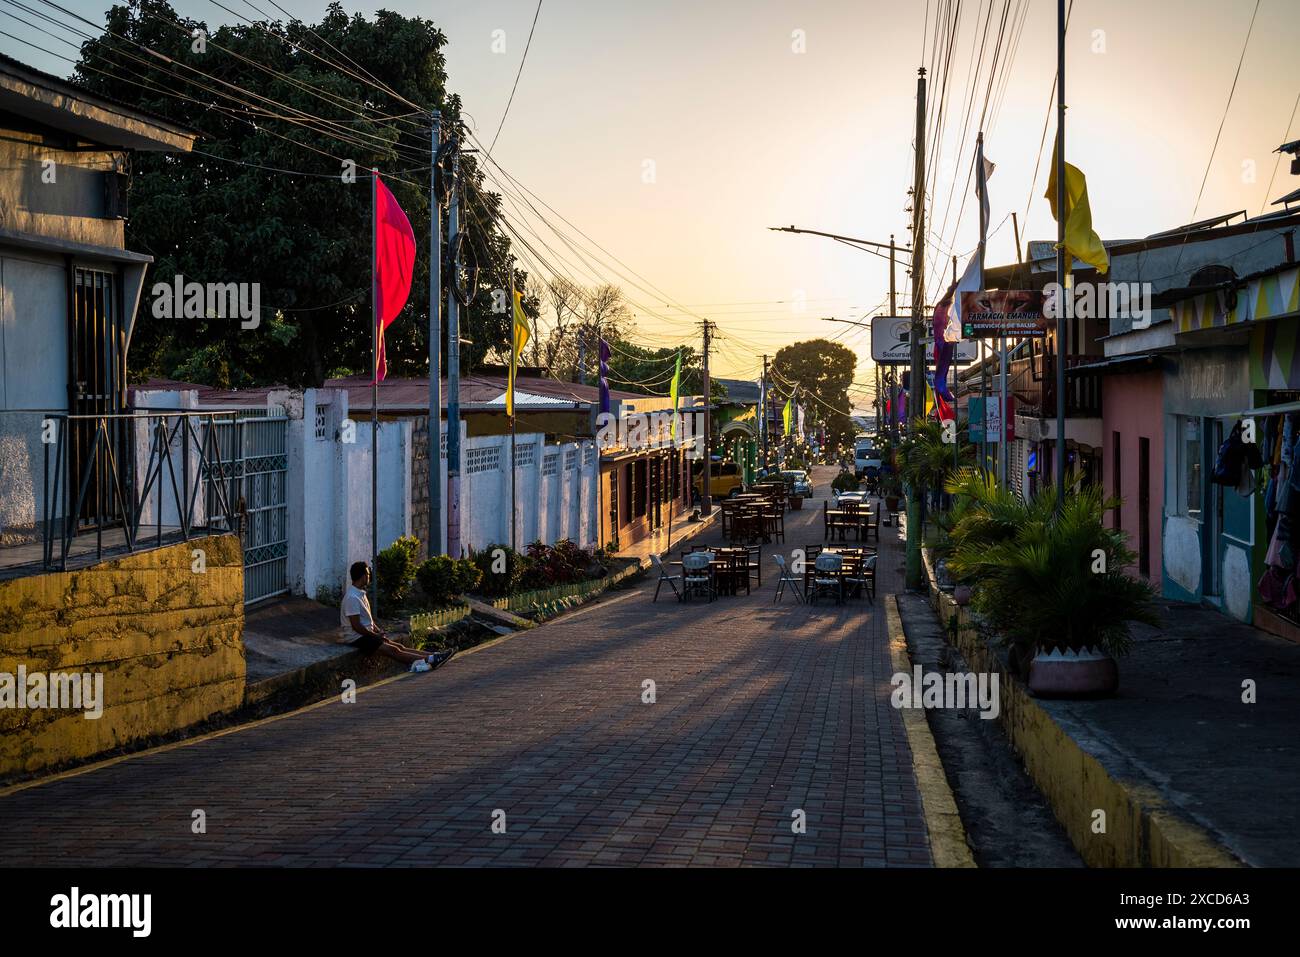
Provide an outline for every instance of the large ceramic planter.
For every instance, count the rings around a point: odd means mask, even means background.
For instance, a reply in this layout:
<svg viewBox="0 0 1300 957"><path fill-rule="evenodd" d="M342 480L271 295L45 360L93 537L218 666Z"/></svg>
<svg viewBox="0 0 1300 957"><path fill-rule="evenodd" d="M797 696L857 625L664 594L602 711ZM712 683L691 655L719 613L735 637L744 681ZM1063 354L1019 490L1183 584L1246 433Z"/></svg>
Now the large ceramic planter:
<svg viewBox="0 0 1300 957"><path fill-rule="evenodd" d="M900 504L900 498L896 495L887 495L885 498L885 502L886 506L890 512L897 512Z"/></svg>
<svg viewBox="0 0 1300 957"><path fill-rule="evenodd" d="M957 584L953 591L953 601L959 606L965 607L969 604L973 596L973 590L971 586L967 584Z"/></svg>
<svg viewBox="0 0 1300 957"><path fill-rule="evenodd" d="M802 497L793 497L793 496L788 499L788 503L791 510L801 510L803 501Z"/></svg>
<svg viewBox="0 0 1300 957"><path fill-rule="evenodd" d="M1062 652L1056 648L1049 652L1039 651L1029 664L1028 684L1030 691L1037 697L1051 698L1104 697L1114 694L1118 686L1118 667L1114 658L1099 649L1086 648L1079 651L1069 650Z"/></svg>

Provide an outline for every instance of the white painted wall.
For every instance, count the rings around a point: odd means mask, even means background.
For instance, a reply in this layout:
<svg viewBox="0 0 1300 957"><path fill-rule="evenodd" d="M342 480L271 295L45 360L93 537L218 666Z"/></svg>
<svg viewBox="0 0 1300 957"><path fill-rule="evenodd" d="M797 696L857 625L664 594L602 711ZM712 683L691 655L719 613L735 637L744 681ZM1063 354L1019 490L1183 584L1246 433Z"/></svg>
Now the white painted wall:
<svg viewBox="0 0 1300 957"><path fill-rule="evenodd" d="M346 390L307 390L303 392L274 392L267 401L284 409L288 419L288 577L291 591L314 597L321 588L339 589L352 562L371 559L371 424L368 418L350 419ZM594 440L547 446L543 434L527 433L516 436L516 447L532 446L532 457L516 469L517 541L520 549L538 538L549 544L567 536L588 549L597 543L597 460ZM462 421L461 540L466 550L510 541L509 435L468 438ZM411 483L414 421L409 419L379 422L379 549L412 532ZM180 393L150 394L154 406L178 407L185 400ZM546 455L558 455L556 475L542 476ZM440 454L441 488L446 489L446 458Z"/></svg>
<svg viewBox="0 0 1300 957"><path fill-rule="evenodd" d="M45 447L41 440L43 412L66 411L68 404L67 377L67 313L66 272L61 260L6 254L0 257L0 540L35 541L37 521L45 519Z"/></svg>

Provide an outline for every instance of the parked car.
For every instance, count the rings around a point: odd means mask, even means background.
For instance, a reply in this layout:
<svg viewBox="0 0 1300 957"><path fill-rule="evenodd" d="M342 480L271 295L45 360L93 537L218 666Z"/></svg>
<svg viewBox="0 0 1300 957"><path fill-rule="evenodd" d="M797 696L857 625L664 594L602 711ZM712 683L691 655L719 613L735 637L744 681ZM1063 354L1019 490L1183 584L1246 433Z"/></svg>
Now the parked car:
<svg viewBox="0 0 1300 957"><path fill-rule="evenodd" d="M790 487L790 495L805 498L811 498L814 493L814 487L807 472L800 470L787 470L780 473L782 478Z"/></svg>
<svg viewBox="0 0 1300 957"><path fill-rule="evenodd" d="M710 468L709 493L714 498L730 497L743 489L743 476L739 464L732 462L723 463L713 462ZM697 498L703 495L702 467L697 465L693 479L694 493Z"/></svg>

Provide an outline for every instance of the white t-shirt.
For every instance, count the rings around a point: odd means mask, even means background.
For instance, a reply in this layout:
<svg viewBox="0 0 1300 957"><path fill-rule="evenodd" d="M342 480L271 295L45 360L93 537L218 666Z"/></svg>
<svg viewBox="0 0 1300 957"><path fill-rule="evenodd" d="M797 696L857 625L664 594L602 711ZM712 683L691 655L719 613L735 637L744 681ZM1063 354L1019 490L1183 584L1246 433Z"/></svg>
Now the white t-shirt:
<svg viewBox="0 0 1300 957"><path fill-rule="evenodd" d="M367 595L365 591L353 585L349 585L343 597L340 608L340 621L341 625L339 641L349 643L360 637L350 624L349 617L354 615L359 616L359 620L363 629L373 627L374 623Z"/></svg>

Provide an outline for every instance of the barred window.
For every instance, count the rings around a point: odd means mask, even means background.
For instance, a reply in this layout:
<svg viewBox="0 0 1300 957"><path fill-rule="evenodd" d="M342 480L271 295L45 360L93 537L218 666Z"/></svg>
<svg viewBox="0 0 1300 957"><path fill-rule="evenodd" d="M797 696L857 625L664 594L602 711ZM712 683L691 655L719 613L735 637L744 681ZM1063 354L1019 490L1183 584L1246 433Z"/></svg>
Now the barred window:
<svg viewBox="0 0 1300 957"><path fill-rule="evenodd" d="M569 449L565 451L565 458L564 467L566 471L574 470L577 465L577 449Z"/></svg>
<svg viewBox="0 0 1300 957"><path fill-rule="evenodd" d="M501 462L501 450L499 446L469 449L466 454L466 474L474 474L494 471L500 468Z"/></svg>
<svg viewBox="0 0 1300 957"><path fill-rule="evenodd" d="M440 440L440 454L442 459L447 459L447 443L448 437L446 432L442 432Z"/></svg>
<svg viewBox="0 0 1300 957"><path fill-rule="evenodd" d="M595 457L595 446L590 444L584 447L583 462L584 467L590 466L594 463Z"/></svg>
<svg viewBox="0 0 1300 957"><path fill-rule="evenodd" d="M544 455L542 476L552 476L557 474L558 468L559 456L557 452Z"/></svg>
<svg viewBox="0 0 1300 957"><path fill-rule="evenodd" d="M315 438L318 440L325 440L328 434L329 412L329 404L318 404L315 409Z"/></svg>
<svg viewBox="0 0 1300 957"><path fill-rule="evenodd" d="M527 443L522 445L517 445L515 449L514 461L515 467L524 467L533 465L535 458L535 451L536 447L535 443Z"/></svg>

